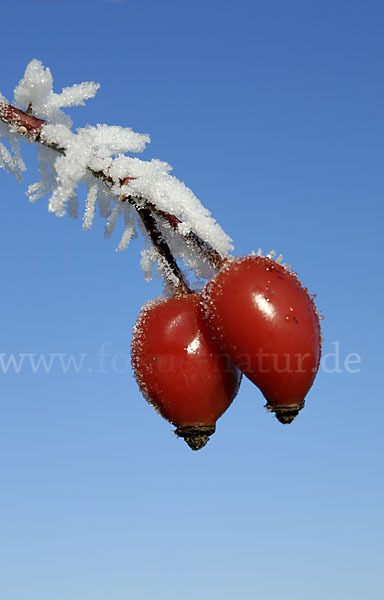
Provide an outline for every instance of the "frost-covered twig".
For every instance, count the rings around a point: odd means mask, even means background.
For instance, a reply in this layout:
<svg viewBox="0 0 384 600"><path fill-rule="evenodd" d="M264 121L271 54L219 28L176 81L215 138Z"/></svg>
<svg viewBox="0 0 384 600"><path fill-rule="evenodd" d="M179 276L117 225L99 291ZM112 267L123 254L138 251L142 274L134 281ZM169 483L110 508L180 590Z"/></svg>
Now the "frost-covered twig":
<svg viewBox="0 0 384 600"><path fill-rule="evenodd" d="M193 194L185 185L169 174L170 166L158 160L144 161L126 155L127 152L140 152L150 140L148 135L135 133L131 129L104 125L88 126L73 132L71 119L60 108L80 104L97 93L98 85L92 82L74 85L58 94L53 93L51 73L39 61L33 60L28 66L24 76L16 88L13 105L0 95L0 119L5 125L0 124L0 136L9 138L13 155L0 143L0 166L12 171L19 180L25 167L19 153L17 139L21 137L39 144L40 173L41 181L27 188L31 201L50 193L49 210L60 217L66 213L77 217L76 189L80 181L89 187L82 227L90 229L97 205L101 215L107 217L106 235L110 236L119 213L124 216L125 229L118 250L125 248L134 232L131 209L135 211L157 253L145 255L157 261L161 270L168 280L176 279L183 291L188 291L189 287L177 262L179 257L197 278L207 278L218 268L232 247L231 241ZM95 177L101 183L95 185ZM25 112L23 106L29 106Z"/></svg>
<svg viewBox="0 0 384 600"><path fill-rule="evenodd" d="M157 228L156 222L151 213L152 210L160 215L171 224L174 229L180 221L175 216L163 211L157 211L155 206L141 198L139 203L133 196L122 196L118 199L123 203L127 201L135 207L139 216L141 219L151 241L157 250L159 254L166 262L180 286L182 292L189 292L190 290L181 271L174 258L164 237ZM37 118L30 114L26 111L22 111L8 104L0 104L0 119L9 124L17 127L17 133L25 135L33 141L39 142L51 149L61 154L65 155L65 149L60 147L56 144L48 143L40 134L45 121ZM102 171L96 172L91 169L89 169L92 174L110 187L114 185L112 178L105 175ZM128 185L130 180L135 178L126 177L120 181L121 185Z"/></svg>

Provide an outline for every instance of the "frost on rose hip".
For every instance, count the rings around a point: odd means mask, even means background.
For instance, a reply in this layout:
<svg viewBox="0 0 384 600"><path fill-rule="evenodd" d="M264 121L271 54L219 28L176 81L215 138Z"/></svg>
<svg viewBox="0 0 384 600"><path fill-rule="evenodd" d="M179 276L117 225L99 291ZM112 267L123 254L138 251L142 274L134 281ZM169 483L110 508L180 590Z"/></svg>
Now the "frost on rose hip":
<svg viewBox="0 0 384 600"><path fill-rule="evenodd" d="M294 273L270 258L259 256L247 256L240 259L229 261L207 285L204 294L205 313L213 334L222 350L226 352L241 371L261 390L267 401L267 409L276 413L276 417L283 423L290 423L304 405L304 400L313 382L319 366L321 347L321 335L318 315L313 301Z"/></svg>
<svg viewBox="0 0 384 600"><path fill-rule="evenodd" d="M202 312L201 297L198 293L149 302L142 310L135 325L132 344L132 364L137 382L145 398L164 418L177 427L176 434L184 439L194 451L203 447L214 432L216 422L229 406L236 395L240 384L241 374L226 354L221 351L214 340L204 320Z"/></svg>

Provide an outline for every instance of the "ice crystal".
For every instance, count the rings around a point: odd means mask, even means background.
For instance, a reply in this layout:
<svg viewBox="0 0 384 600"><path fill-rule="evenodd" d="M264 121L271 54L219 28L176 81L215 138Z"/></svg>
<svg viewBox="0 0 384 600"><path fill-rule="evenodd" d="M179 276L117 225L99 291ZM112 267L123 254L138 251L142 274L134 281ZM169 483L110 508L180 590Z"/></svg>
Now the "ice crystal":
<svg viewBox="0 0 384 600"><path fill-rule="evenodd" d="M82 105L84 105L86 100L95 96L100 85L93 82L87 82L75 85L65 88L58 94L53 92L53 79L49 68L45 68L39 60L33 59L28 65L22 78L14 91L14 104L17 108L22 109L26 108L30 103L33 108L34 114L50 123L60 123L72 128L72 119L60 108Z"/></svg>
<svg viewBox="0 0 384 600"><path fill-rule="evenodd" d="M187 268L192 270L197 277L208 278L212 271L205 258L191 242L191 232L199 237L202 243L208 244L222 256L226 256L232 248L232 242L188 187L171 174L172 169L168 163L156 159L145 161L129 155L141 152L150 141L149 135L134 132L131 128L101 124L80 128L74 131L71 117L64 112L64 108L85 104L86 100L94 97L99 87L98 83L86 82L66 87L59 93L54 92L51 70L35 59L29 63L21 80L15 88L13 105L21 110L29 109L33 115L45 121L40 131L40 139L43 143L38 150L40 181L29 186L27 192L29 199L33 202L45 195L49 196L48 209L58 216L68 215L74 218L78 217L79 205L77 197L78 185L83 183L87 188L82 227L86 230L92 226L97 208L100 215L107 219L105 237L112 235L118 220L124 220L124 228L117 250L124 250L135 233L135 206L151 206L159 229L165 236L175 257L182 260ZM18 141L21 131L14 127L0 122L0 137L8 138L8 147L0 143L0 166L14 174L19 181L25 167L19 151ZM173 277L163 259L151 248L144 251L142 262L147 278L153 269L153 263L157 261L159 270L169 278ZM173 230L162 216L166 213L170 214L175 220ZM0 104L9 104L0 94Z"/></svg>

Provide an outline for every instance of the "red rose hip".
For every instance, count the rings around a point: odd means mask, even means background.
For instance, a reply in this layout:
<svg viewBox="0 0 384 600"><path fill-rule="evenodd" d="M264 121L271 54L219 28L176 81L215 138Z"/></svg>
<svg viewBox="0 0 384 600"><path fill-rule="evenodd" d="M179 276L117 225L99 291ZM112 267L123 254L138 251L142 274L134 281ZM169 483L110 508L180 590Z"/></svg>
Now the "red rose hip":
<svg viewBox="0 0 384 600"><path fill-rule="evenodd" d="M243 373L261 390L267 401L267 409L273 411L281 422L290 423L304 405L304 399L312 385L319 366L321 343L319 320L313 301L294 273L269 258L250 255L227 263L207 285L204 294L204 302L207 319L219 344Z"/></svg>
<svg viewBox="0 0 384 600"><path fill-rule="evenodd" d="M132 364L137 382L145 398L167 420L177 426L176 434L184 439L194 451L203 447L215 430L215 423L228 407L236 395L240 384L241 374L226 354L221 351L214 340L202 314L201 296L196 293L175 298L163 299L149 303L143 308L135 325L132 346Z"/></svg>

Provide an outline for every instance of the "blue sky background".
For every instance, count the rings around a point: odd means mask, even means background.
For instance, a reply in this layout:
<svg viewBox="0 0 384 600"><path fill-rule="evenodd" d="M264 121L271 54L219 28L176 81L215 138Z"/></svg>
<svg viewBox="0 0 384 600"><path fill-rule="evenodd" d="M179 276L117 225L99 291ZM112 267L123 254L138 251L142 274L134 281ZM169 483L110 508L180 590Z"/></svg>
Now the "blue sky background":
<svg viewBox="0 0 384 600"><path fill-rule="evenodd" d="M265 412L260 392L246 380L234 403L219 421L216 434L204 450L193 454L141 397L129 367L130 332L143 303L161 293L161 282L145 283L139 268L140 238L123 253L113 252L119 237L104 241L102 219L87 233L78 222L48 214L45 199L31 206L25 196L26 185L37 180L35 148L24 147L29 168L23 185L0 171L2 214L0 225L1 276L0 353L18 356L22 353L86 355L80 373L54 366L49 373L33 373L26 362L19 372L0 372L0 596L5 600L173 600L261 598L265 600L384 600L384 532L382 340L382 260L384 133L384 4L379 1L203 1L185 2L142 0L76 2L22 0L2 7L0 91L9 98L30 59L37 58L52 70L56 92L73 83L95 79L102 87L87 107L70 110L76 126L99 123L118 124L151 134L152 142L143 157L167 160L231 236L239 256L259 247L281 251L316 298L323 320L324 361L303 413L287 428ZM100 366L100 349L109 354Z"/></svg>

